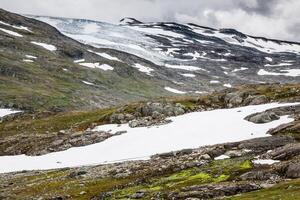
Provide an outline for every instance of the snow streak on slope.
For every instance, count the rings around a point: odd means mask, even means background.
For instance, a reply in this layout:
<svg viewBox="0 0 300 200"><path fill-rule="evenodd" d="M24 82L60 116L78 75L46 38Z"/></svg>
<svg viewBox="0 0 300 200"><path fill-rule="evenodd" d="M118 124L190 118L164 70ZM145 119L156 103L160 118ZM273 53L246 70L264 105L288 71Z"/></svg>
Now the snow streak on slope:
<svg viewBox="0 0 300 200"><path fill-rule="evenodd" d="M266 133L270 128L274 128L281 124L293 121L293 119L286 117L282 117L278 120L264 124L254 124L243 119L253 113L260 112L272 108L288 105L294 105L297 103L284 104L273 103L269 104L229 109L225 109L201 112L196 112L170 118L173 122L162 126L147 128L148 127L130 128L127 123L120 126L115 124L96 127L94 131L109 130L114 132L126 129L127 133L109 138L103 142L87 146L72 148L68 150L40 156L32 157L23 155L15 156L4 156L0 157L0 172L8 172L24 170L30 170L60 168L116 162L125 160L148 159L151 155L188 148L195 148L205 145L210 145L219 143L232 142L254 138L267 136Z"/></svg>
<svg viewBox="0 0 300 200"><path fill-rule="evenodd" d="M99 22L94 22L87 20L78 20L68 19L68 20L57 18L40 17L36 17L36 19L43 21L57 28L63 33L68 36L83 43L92 45L96 47L105 47L127 52L133 54L151 61L157 64L162 64L161 61L168 60L168 56L162 54L158 51L152 49L160 45L154 40L148 37L143 33L129 28L111 24Z"/></svg>
<svg viewBox="0 0 300 200"><path fill-rule="evenodd" d="M0 109L0 118L5 116L8 115L20 112L21 111L14 111L10 109Z"/></svg>
<svg viewBox="0 0 300 200"><path fill-rule="evenodd" d="M208 29L196 26L190 25L193 31L199 34L214 37L219 38L230 44L238 45L246 47L254 48L260 51L267 53L270 53L287 52L300 54L300 45L298 44L293 44L286 42L281 41L283 42L278 41L268 40L264 38L253 37L246 35L245 35L234 30L229 29L217 30L208 30Z"/></svg>

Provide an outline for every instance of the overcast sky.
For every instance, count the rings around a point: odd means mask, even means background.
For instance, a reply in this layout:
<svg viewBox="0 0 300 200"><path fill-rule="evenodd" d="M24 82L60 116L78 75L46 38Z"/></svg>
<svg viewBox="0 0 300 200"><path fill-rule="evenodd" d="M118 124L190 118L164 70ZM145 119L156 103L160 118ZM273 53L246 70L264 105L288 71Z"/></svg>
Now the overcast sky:
<svg viewBox="0 0 300 200"><path fill-rule="evenodd" d="M123 17L132 17L144 21L174 21L182 23L192 22L197 24L219 28L234 28L243 32L249 34L287 40L291 40L300 42L300 0L0 0L0 7L14 12L26 14L45 15L78 18L83 18L116 23Z"/></svg>

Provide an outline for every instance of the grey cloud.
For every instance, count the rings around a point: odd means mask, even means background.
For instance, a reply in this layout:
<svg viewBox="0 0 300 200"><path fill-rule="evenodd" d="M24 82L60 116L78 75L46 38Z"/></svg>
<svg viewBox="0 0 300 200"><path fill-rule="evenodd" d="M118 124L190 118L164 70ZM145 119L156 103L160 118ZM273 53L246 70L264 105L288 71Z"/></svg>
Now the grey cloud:
<svg viewBox="0 0 300 200"><path fill-rule="evenodd" d="M242 1L239 3L239 7L246 11L246 12L258 14L263 15L269 15L273 13L275 5L277 4L279 0L257 0L255 1L254 1L253 5L250 4L246 1Z"/></svg>
<svg viewBox="0 0 300 200"><path fill-rule="evenodd" d="M300 14L300 0L25 0L0 0L0 7L14 12L30 14L56 16L76 18L83 18L109 22L116 23L123 17L133 17L143 21L175 21L181 23L185 23L190 22L217 28L234 28L249 34L288 40L300 40L299 36L299 29L295 28L299 24Z"/></svg>

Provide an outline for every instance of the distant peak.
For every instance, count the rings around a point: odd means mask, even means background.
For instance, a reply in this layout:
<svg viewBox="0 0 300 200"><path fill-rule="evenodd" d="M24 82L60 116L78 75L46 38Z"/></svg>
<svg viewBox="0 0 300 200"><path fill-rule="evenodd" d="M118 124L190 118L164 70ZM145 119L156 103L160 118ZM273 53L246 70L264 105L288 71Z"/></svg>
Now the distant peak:
<svg viewBox="0 0 300 200"><path fill-rule="evenodd" d="M127 17L120 20L120 22L121 25L126 25L137 24L141 24L142 22L137 20L134 18Z"/></svg>

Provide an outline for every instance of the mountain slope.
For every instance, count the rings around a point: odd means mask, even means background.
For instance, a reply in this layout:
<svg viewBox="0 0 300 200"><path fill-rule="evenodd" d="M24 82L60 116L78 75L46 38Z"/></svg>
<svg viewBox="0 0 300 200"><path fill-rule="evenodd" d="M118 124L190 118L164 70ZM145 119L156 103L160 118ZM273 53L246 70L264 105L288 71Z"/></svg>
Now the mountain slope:
<svg viewBox="0 0 300 200"><path fill-rule="evenodd" d="M168 73L168 79L174 83L168 87L175 89L174 92L191 94L205 92L209 91L213 89L218 89L241 83L282 82L282 83L299 81L299 59L300 43L281 41L251 36L244 34L232 29L222 29L218 30L193 24L161 23L143 23L131 18L121 20L121 25L116 25L87 20L46 17L33 16L35 18L51 24L64 34L78 41L98 47L103 47L125 51L151 61L158 69L153 71L154 76L160 78L160 74Z"/></svg>
<svg viewBox="0 0 300 200"><path fill-rule="evenodd" d="M36 109L57 110L74 108L79 109L98 107L103 107L127 101L143 99L160 95L164 93L162 82L156 81L156 79L134 69L126 63L116 59L112 59L114 55L118 55L120 59L127 59L133 62L136 60L140 63L147 65L147 61L126 53L105 49L98 49L87 45L81 44L61 34L54 28L42 22L0 10L0 44L1 48L0 55L0 106L5 107L13 107L21 109ZM80 59L85 59L86 63L81 64L73 62Z"/></svg>
<svg viewBox="0 0 300 200"><path fill-rule="evenodd" d="M224 29L218 30L191 24L161 23L143 23L134 19L124 19L120 25L116 25L87 20L31 16L29 18L0 10L0 34L1 38L0 65L0 107L13 107L26 110L50 110L81 109L110 106L125 102L141 100L164 96L185 95L197 95L242 84L269 82L294 83L299 81L300 45L296 43L272 40L263 38L252 37L231 29ZM50 26L40 21L46 22L54 27Z"/></svg>

